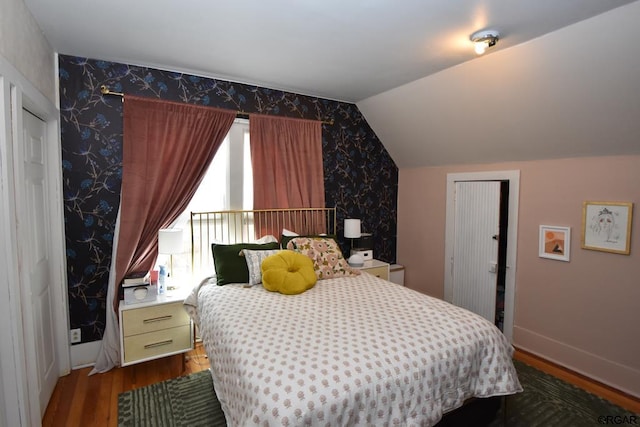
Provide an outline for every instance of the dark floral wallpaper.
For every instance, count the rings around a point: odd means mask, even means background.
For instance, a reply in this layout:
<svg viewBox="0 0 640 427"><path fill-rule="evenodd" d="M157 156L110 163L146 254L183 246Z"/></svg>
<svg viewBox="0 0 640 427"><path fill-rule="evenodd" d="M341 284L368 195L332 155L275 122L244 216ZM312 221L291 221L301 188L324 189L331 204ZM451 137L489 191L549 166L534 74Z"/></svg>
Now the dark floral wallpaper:
<svg viewBox="0 0 640 427"><path fill-rule="evenodd" d="M120 194L122 154L122 100L116 96L103 96L100 91L101 84L115 92L256 113L320 120L334 123L323 125L323 157L327 206L336 206L338 213L338 235L342 237L343 219L347 217L362 218L364 232L374 233L374 257L391 262L396 260L396 222L398 169L358 109L356 105L260 87L143 67L70 56L59 55L59 68L62 156L70 328L81 328L83 343L101 339L105 328L106 298L114 229ZM340 238L342 247L346 249L349 244Z"/></svg>

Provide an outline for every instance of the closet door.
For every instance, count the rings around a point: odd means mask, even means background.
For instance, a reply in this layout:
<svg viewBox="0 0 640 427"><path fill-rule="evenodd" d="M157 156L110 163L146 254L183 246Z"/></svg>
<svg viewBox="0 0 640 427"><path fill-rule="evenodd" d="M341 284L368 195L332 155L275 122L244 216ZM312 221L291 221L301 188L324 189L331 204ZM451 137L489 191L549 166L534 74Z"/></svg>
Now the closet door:
<svg viewBox="0 0 640 427"><path fill-rule="evenodd" d="M23 285L22 294L25 337L27 370L29 377L29 395L38 397L38 402L30 401L33 418L43 415L58 379L58 364L56 350L54 324L54 299L52 281L50 216L48 193L46 189L47 166L46 157L47 152L45 122L25 110L23 116L23 146L20 155L22 181L16 183L18 190L19 209L22 220L18 222L18 237L21 244L21 258L20 262L24 269L22 275Z"/></svg>
<svg viewBox="0 0 640 427"><path fill-rule="evenodd" d="M455 231L452 273L453 285L453 303L476 313L495 323L499 224L500 212L500 181L474 181L472 182L455 182Z"/></svg>

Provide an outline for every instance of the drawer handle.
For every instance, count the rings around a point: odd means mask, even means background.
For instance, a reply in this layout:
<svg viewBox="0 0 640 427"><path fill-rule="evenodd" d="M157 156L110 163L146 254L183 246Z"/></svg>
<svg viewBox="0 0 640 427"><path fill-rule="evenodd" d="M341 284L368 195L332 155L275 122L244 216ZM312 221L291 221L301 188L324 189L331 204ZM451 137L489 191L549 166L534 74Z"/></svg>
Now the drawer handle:
<svg viewBox="0 0 640 427"><path fill-rule="evenodd" d="M144 318L143 323L147 324L150 323L158 322L171 319L172 317L172 315L164 315L166 316L155 317L157 318L145 319Z"/></svg>
<svg viewBox="0 0 640 427"><path fill-rule="evenodd" d="M163 346L172 344L174 340L170 339L168 340L162 341L145 345L144 347L145 349L149 349Z"/></svg>

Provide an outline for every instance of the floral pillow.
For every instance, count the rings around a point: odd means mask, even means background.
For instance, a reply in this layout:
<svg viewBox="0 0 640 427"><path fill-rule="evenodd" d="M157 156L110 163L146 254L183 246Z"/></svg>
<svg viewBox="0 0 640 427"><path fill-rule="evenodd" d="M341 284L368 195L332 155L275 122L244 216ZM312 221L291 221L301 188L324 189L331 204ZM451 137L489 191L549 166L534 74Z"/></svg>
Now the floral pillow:
<svg viewBox="0 0 640 427"><path fill-rule="evenodd" d="M350 267L344 258L338 245L332 238L320 237L296 237L288 242L287 248L303 254L311 258L314 264L314 269L318 280L328 279L343 276L352 276L359 275L361 272Z"/></svg>
<svg viewBox="0 0 640 427"><path fill-rule="evenodd" d="M251 286L262 283L261 265L263 260L269 256L273 255L279 252L279 250L255 250L243 249L241 252L244 257L245 257L249 274L249 278L248 282Z"/></svg>

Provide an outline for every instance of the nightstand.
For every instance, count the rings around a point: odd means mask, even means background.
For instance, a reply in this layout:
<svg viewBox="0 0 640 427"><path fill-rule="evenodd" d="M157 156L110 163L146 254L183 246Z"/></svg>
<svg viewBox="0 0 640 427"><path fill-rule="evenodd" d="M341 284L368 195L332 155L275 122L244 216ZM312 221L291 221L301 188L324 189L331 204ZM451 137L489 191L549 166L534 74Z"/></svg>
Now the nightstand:
<svg viewBox="0 0 640 427"><path fill-rule="evenodd" d="M379 260L373 259L374 260L365 261L363 267L354 267L380 278L385 280L389 280L389 272L390 264Z"/></svg>
<svg viewBox="0 0 640 427"><path fill-rule="evenodd" d="M183 303L191 290L187 285L160 295L156 300L151 302L125 305L122 300L119 307L121 366L125 366L176 354L185 353L193 348L193 327L191 319L183 307Z"/></svg>

